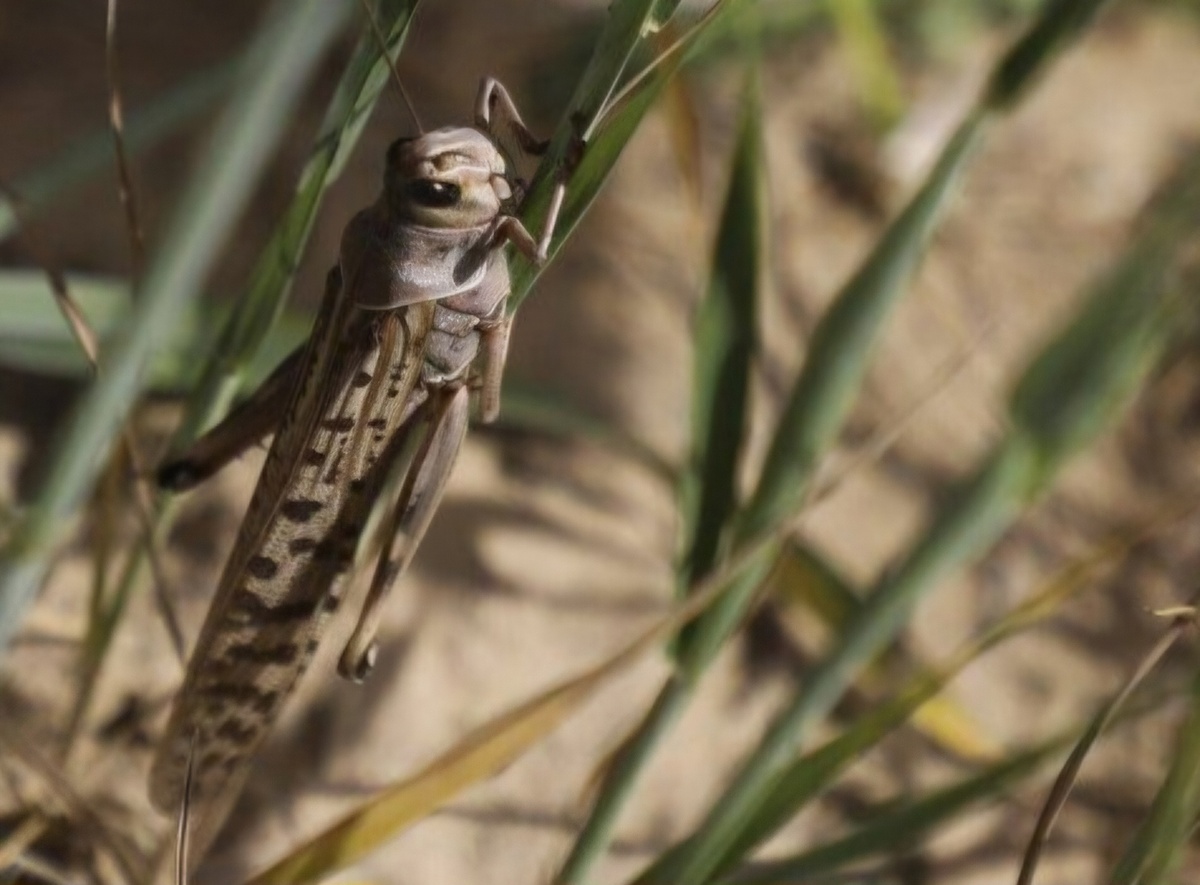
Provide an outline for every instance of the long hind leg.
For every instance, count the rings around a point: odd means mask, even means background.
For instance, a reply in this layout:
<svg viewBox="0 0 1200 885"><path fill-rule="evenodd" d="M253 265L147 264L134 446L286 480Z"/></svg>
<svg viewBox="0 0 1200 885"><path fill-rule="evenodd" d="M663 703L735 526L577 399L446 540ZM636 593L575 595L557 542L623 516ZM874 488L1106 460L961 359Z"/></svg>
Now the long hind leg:
<svg viewBox="0 0 1200 885"><path fill-rule="evenodd" d="M433 394L429 403L431 427L421 444L408 471L387 528L388 541L381 553L357 623L339 661L339 673L346 678L360 682L373 668L377 651L376 636L385 599L394 582L407 570L436 510L465 435L468 421L468 390L465 385Z"/></svg>

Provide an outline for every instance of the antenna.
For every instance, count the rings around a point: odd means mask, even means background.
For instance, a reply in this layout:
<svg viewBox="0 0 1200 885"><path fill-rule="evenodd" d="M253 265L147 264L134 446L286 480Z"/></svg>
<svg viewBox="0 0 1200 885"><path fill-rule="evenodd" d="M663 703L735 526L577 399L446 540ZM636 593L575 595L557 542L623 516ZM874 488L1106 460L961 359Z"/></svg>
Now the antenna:
<svg viewBox="0 0 1200 885"><path fill-rule="evenodd" d="M386 63L400 92L409 113L419 133L423 135L425 131L421 123L415 107L406 90L393 60L388 50L387 40L371 7L370 0L359 0L361 4L382 56Z"/></svg>

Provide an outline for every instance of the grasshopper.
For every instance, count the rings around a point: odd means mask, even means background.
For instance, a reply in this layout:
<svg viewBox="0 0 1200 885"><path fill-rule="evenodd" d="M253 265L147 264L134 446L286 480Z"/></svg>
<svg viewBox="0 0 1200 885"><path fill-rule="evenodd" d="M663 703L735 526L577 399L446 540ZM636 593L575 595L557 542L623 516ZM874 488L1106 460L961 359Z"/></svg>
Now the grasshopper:
<svg viewBox="0 0 1200 885"><path fill-rule="evenodd" d="M495 420L511 322L505 308L510 285L504 246L511 245L531 262L544 263L565 190L565 176L559 175L543 231L537 241L511 212L524 190L508 167L497 136L511 136L526 155L541 155L547 146L532 136L503 86L489 77L480 84L473 128L444 128L394 142L387 153L382 195L352 219L342 237L338 264L327 274L324 297L311 334L239 408L157 472L160 485L175 491L189 489L273 431L272 445L201 632L152 767L150 797L162 811L177 809L191 753L200 844L213 837L248 772L249 763L311 659L340 600L365 521L418 432L424 431L389 517L384 544L358 622L338 662L341 675L360 681L373 666L381 608L389 588L408 566L439 502L467 428L469 391L478 385L480 420Z"/></svg>

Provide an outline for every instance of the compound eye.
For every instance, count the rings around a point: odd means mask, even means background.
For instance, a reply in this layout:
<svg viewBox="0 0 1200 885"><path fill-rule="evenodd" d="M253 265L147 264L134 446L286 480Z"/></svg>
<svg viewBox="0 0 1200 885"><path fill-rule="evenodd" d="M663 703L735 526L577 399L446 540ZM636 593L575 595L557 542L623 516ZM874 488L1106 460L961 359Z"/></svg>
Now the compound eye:
<svg viewBox="0 0 1200 885"><path fill-rule="evenodd" d="M460 187L453 183L428 179L418 179L410 184L409 193L413 200L421 206L433 208L443 208L452 206L459 202L461 195Z"/></svg>

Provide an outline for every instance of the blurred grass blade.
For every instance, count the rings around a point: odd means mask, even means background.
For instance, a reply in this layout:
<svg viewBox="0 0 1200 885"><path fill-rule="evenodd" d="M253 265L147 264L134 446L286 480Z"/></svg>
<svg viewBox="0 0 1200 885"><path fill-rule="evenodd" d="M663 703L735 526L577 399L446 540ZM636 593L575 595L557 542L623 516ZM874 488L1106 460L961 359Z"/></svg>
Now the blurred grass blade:
<svg viewBox="0 0 1200 885"><path fill-rule="evenodd" d="M91 376L88 364L54 303L43 273L36 271L0 271L0 364L45 375L84 380ZM200 369L211 352L220 329L229 316L231 305L225 300L210 304L194 302L181 311L147 367L146 388L158 392L174 392L191 388L198 381ZM113 277L71 275L66 280L80 312L101 341L101 353L109 347L116 333L129 322L131 307L127 281ZM256 352L246 374L253 380L262 380L280 360L305 338L313 320L311 314L286 312Z"/></svg>
<svg viewBox="0 0 1200 885"><path fill-rule="evenodd" d="M799 507L807 492L817 460L832 446L859 391L885 319L905 291L929 240L983 134L987 117L977 112L969 115L946 145L929 177L888 229L854 276L846 283L813 332L802 369L785 406L753 496L746 508L739 531L742 537L755 537L776 525Z"/></svg>
<svg viewBox="0 0 1200 885"><path fill-rule="evenodd" d="M1195 676L1192 683L1189 715L1179 728L1169 771L1155 798L1149 813L1135 832L1131 844L1118 863L1110 880L1113 885L1166 885L1186 880L1179 877L1184 853L1193 836L1197 815L1200 810L1200 676Z"/></svg>
<svg viewBox="0 0 1200 885"><path fill-rule="evenodd" d="M804 364L784 409L754 493L735 524L735 546L769 534L803 504L819 457L833 444L860 387L884 320L900 297L934 227L982 133L984 117L971 115L951 140L924 185L889 229L819 322L811 339ZM731 592L691 629L680 658L686 678L673 690L688 691L738 624L771 564L762 558L738 576Z"/></svg>
<svg viewBox="0 0 1200 885"><path fill-rule="evenodd" d="M113 161L113 138L106 126L69 146L56 157L13 183L13 189L21 198L20 219L8 198L0 194L0 242L12 236L24 220L28 221L58 197L110 168ZM124 133L127 148L135 152L150 146L175 132L213 106L230 88L238 67L230 61L224 61L188 78L146 106L129 114Z"/></svg>
<svg viewBox="0 0 1200 885"><path fill-rule="evenodd" d="M251 361L281 312L326 189L339 177L376 103L389 81L389 68L371 31L364 28L355 52L347 64L329 103L311 155L299 176L295 194L269 242L262 251L244 295L240 297L212 352L197 390L190 399L189 412L176 435L175 446L186 444L229 408L237 391L245 385ZM385 31L388 55L395 58L402 48L418 0L381 0L376 15Z"/></svg>
<svg viewBox="0 0 1200 885"><path fill-rule="evenodd" d="M852 833L789 858L753 865L749 869L720 880L725 885L766 885L772 883L801 881L869 860L882 853L910 850L937 828L953 820L975 804L998 801L1002 794L1032 774L1065 745L1067 739L1060 737L1014 755L954 784L908 802L891 803L872 814L868 811Z"/></svg>
<svg viewBox="0 0 1200 885"><path fill-rule="evenodd" d="M708 290L700 305L695 325L692 406L692 453L678 486L683 536L682 560L676 572L677 593L681 595L716 568L721 535L736 506L736 483L747 419L750 368L755 349L757 309L762 272L764 209L760 105L757 72L751 70L744 93L743 113L731 161L729 185L715 242ZM679 706L656 705L607 766L586 822L555 880L562 885L584 881L588 870L607 845L618 814L632 789L641 764L673 721Z"/></svg>
<svg viewBox="0 0 1200 885"><path fill-rule="evenodd" d="M138 394L149 361L179 315L198 294L204 278L286 126L303 87L348 15L345 7L316 0L280 1L271 8L239 70L233 99L220 118L210 146L185 191L158 252L147 271L144 286L128 325L119 330L103 362L102 375L71 415L50 456L47 478L0 558L0 649L6 647L40 584L54 546L95 479L124 418Z"/></svg>
<svg viewBox="0 0 1200 885"><path fill-rule="evenodd" d="M1111 0L1046 0L1041 13L1031 28L1013 45L993 72L985 92L984 102L987 107L997 110L1007 110L1017 104L1045 70L1048 63L1085 32L1100 11Z"/></svg>
<svg viewBox="0 0 1200 885"><path fill-rule="evenodd" d="M691 454L680 484L680 509L684 541L682 561L676 575L681 590L712 571L716 563L724 531L737 503L737 474L746 431L750 372L756 346L756 327L763 269L765 204L761 135L762 120L757 73L751 70L742 100L743 112L731 165L729 184L714 247L708 287L695 318L691 414Z"/></svg>
<svg viewBox="0 0 1200 885"><path fill-rule="evenodd" d="M1173 310L1179 309L1168 281L1177 253L1193 232L1200 207L1200 154L1199 150L1182 165L1138 237L1117 265L1096 283L1078 318L1047 346L1018 383L1011 407L1012 428L974 474L959 484L954 495L902 561L878 580L860 611L847 626L836 647L809 673L804 687L785 708L722 798L718 799L694 838L693 848L674 883L682 885L704 882L719 865L736 859L728 853L811 726L830 711L861 667L899 634L916 602L947 572L987 549L1023 507L1036 498L1053 478L1055 468L1114 421L1163 348Z"/></svg>
<svg viewBox="0 0 1200 885"><path fill-rule="evenodd" d="M465 788L498 774L588 700L604 681L651 652L719 597L722 584L711 581L612 657L580 675L567 680L477 728L417 774L383 790L249 882L248 885L303 885L338 871L385 843L411 824L428 815Z"/></svg>

